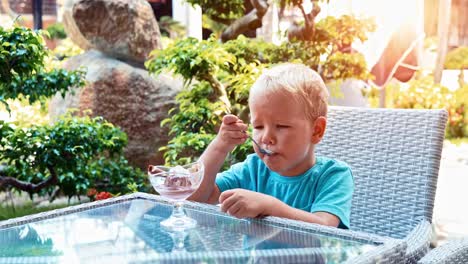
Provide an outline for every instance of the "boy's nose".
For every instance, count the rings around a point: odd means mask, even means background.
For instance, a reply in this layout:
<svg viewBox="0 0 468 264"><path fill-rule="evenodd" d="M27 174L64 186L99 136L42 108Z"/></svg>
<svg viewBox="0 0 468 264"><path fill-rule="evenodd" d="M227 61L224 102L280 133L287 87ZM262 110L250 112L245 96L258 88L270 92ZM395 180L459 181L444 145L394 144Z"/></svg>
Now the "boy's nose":
<svg viewBox="0 0 468 264"><path fill-rule="evenodd" d="M276 142L276 140L272 132L267 130L262 136L261 141L263 144L268 145L274 145Z"/></svg>

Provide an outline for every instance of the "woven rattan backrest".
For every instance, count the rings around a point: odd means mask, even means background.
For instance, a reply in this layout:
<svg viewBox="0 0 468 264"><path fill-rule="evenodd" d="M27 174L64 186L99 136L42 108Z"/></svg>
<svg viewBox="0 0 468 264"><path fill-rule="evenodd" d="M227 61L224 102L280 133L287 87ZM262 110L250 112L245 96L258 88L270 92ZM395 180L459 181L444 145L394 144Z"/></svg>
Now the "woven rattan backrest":
<svg viewBox="0 0 468 264"><path fill-rule="evenodd" d="M341 160L347 162L352 169L355 183L355 190L353 198L351 217L351 230L364 231L396 238L404 238L423 218L431 222L447 114L445 110L376 109L368 108L330 107L328 114L328 124L324 139L317 147L317 154Z"/></svg>

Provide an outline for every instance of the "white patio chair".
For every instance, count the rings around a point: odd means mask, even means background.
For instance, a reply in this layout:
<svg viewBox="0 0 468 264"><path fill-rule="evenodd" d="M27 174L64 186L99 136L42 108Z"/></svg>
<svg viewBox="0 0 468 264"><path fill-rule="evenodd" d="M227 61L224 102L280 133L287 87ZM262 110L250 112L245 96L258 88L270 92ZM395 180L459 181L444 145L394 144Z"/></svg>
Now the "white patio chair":
<svg viewBox="0 0 468 264"><path fill-rule="evenodd" d="M432 232L431 225L436 187L447 116L447 112L443 110L374 109L368 108L336 107L329 107L328 126L323 141L317 146L317 154L341 160L347 162L352 169L355 185L351 214L350 230L361 231L405 240L408 246L406 254L407 263L415 263L428 252Z"/></svg>

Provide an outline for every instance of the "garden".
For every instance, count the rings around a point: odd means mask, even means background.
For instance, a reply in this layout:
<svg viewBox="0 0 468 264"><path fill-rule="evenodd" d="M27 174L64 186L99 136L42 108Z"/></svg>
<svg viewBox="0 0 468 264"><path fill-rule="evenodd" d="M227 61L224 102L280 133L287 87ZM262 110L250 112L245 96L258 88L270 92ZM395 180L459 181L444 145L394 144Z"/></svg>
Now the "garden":
<svg viewBox="0 0 468 264"><path fill-rule="evenodd" d="M305 10L302 1L281 0L280 10L296 10L301 20L282 33L281 42L277 44L259 37L248 37L249 33L261 27L261 22L271 5L268 1L251 1L254 6L245 6L243 1L218 1L188 0L189 4L202 6L203 14L203 26L212 34L203 40L184 36L184 26L168 17L153 21L157 29L150 40L143 41L147 54L121 51L111 45L99 46L103 41L90 42L93 48L86 50L72 40L61 22L39 32L22 26L21 17L0 30L0 220L7 219L96 200L101 200L137 192L155 193L146 177L146 166L155 162L168 165L185 164L195 161L214 138L226 113L233 113L249 124L248 90L264 68L283 62L295 62L304 64L317 71L329 86L332 97L341 97L339 85L349 79L366 81L374 79L364 56L357 52L349 52L349 47L356 42L366 42L370 33L378 27L373 19L346 15L337 17L321 15L321 7L332 5L334 1L314 1L313 9ZM419 69L407 83L391 82L385 86L385 107L412 109L445 109L449 112L445 138L457 145L468 145L468 84L465 80L464 71L468 66L468 46L450 50L446 56L444 68L458 72L457 89L449 88L435 81L432 73ZM228 157L223 168L243 160L252 150L250 143L245 143L234 150ZM361 91L369 107L377 107L382 88L371 84ZM131 83L144 78L143 86L165 82L156 87L134 91L131 85L103 91L117 86L116 82ZM114 60L121 65L111 69L112 74L97 76L98 67L110 65ZM75 96L83 98L81 103L59 105L57 102ZM434 49L434 41L426 38L423 49ZM56 40L57 46L53 49L46 47L46 41ZM98 38L109 42L110 37L83 35L89 39ZM156 109L150 104L153 99L165 106ZM114 109L119 106L129 110L113 115ZM116 69L131 73L130 77L115 73ZM164 91L163 99L157 99L158 92ZM77 20L77 25L93 22ZM148 146L143 152L138 152L140 146ZM115 100L113 92L122 97ZM89 97L81 95L91 90ZM141 136L135 132L145 130ZM134 36L128 42L139 38Z"/></svg>

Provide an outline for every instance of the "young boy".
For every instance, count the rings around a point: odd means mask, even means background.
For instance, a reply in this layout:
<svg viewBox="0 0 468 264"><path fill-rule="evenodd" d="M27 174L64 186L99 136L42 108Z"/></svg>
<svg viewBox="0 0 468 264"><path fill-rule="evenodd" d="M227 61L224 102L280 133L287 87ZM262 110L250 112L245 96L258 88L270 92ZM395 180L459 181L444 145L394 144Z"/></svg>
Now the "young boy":
<svg viewBox="0 0 468 264"><path fill-rule="evenodd" d="M230 169L217 175L228 153L248 138L246 131L248 126L234 115L225 115L218 134L200 158L205 166L205 175L199 190L189 199L201 202L221 203L221 210L239 218L250 217L273 216L282 217L342 228L349 228L351 200L354 187L351 170L345 163L324 157L316 157L314 153L315 145L319 143L325 133L328 94L325 84L317 73L304 65L292 64L283 64L274 67L262 74L250 89L249 104L253 129L253 137L262 148L272 151L271 155L263 154L254 143L255 153L248 156L244 162L233 165Z"/></svg>

